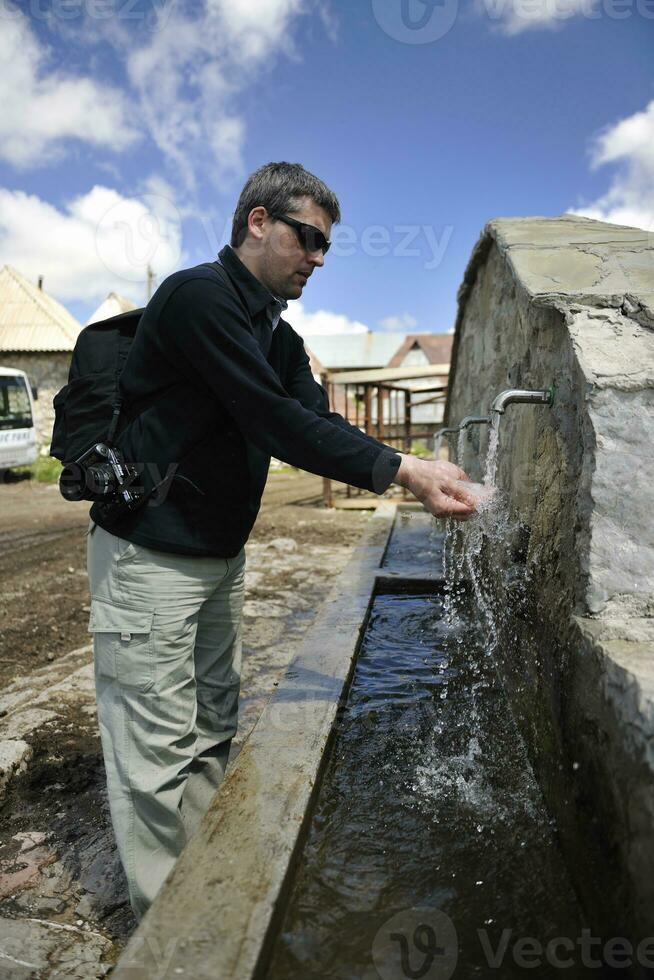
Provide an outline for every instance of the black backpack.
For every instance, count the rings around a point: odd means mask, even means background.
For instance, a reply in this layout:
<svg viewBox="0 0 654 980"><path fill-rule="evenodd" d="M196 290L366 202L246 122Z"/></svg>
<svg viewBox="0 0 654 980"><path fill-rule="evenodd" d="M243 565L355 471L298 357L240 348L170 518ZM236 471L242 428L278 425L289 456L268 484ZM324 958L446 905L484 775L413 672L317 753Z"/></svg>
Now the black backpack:
<svg viewBox="0 0 654 980"><path fill-rule="evenodd" d="M50 455L60 460L66 466L74 463L96 443L103 443L110 447L119 433L119 425L125 425L147 408L147 404L141 404L130 409L129 415L121 410L119 379L144 310L141 308L88 325L79 334L74 349L69 372L68 383L58 392L53 401L55 416ZM234 289L220 262L201 263L217 273L228 288Z"/></svg>
<svg viewBox="0 0 654 980"><path fill-rule="evenodd" d="M69 372L68 382L55 396L53 402L55 413L50 455L58 459L66 466L75 462L95 443L104 443L111 446L116 436L121 412L119 379L144 309L138 309L88 325L79 334L74 349Z"/></svg>

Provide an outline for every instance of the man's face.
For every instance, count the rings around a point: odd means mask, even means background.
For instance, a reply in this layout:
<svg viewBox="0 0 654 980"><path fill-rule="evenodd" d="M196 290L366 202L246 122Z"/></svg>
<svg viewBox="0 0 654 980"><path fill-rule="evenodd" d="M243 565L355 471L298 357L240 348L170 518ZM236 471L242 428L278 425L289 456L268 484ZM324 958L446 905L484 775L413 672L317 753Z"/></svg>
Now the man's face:
<svg viewBox="0 0 654 980"><path fill-rule="evenodd" d="M324 265L324 256L321 251L309 252L302 246L295 229L278 220L274 220L267 215L261 227L262 237L259 258L259 274L262 282L275 294L286 300L299 298L309 278L317 267ZM289 213L289 217L317 228L329 239L331 230L331 221L327 213L310 198L306 197L299 200L299 209Z"/></svg>

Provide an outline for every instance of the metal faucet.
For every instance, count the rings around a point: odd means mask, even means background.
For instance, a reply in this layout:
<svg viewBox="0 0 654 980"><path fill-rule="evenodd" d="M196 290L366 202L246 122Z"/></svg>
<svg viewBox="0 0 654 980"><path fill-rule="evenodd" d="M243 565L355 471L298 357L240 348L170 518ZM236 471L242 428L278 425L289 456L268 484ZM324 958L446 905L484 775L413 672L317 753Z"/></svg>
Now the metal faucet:
<svg viewBox="0 0 654 980"><path fill-rule="evenodd" d="M444 436L460 431L458 427L447 427L437 431L434 435L434 453L438 453Z"/></svg>
<svg viewBox="0 0 654 980"><path fill-rule="evenodd" d="M461 422L459 428L463 430L474 424L488 424L491 422L491 418L488 416L475 416L471 415L465 417Z"/></svg>
<svg viewBox="0 0 654 980"><path fill-rule="evenodd" d="M494 400L491 407L491 412L503 414L507 406L514 403L546 404L552 406L554 395L554 385L546 390L530 390L508 389L500 393Z"/></svg>

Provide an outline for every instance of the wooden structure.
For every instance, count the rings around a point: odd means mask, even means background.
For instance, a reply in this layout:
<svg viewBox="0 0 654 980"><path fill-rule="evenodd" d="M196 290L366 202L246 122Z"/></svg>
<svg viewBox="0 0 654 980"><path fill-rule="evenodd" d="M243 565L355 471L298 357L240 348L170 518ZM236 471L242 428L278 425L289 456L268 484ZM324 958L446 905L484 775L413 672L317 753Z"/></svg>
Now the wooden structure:
<svg viewBox="0 0 654 980"><path fill-rule="evenodd" d="M434 422L413 422L412 412L418 406L440 402L444 403L447 395L447 385L442 382L448 376L449 364L433 364L428 366L412 367L407 366L369 370L328 372L321 375L321 383L328 393L331 406L337 405L344 417L367 434L405 453L410 453L415 442L422 442L431 446L435 432L442 424ZM331 479L325 478L323 482L323 497L326 507L336 506ZM353 497L359 498L363 506L368 492L347 486L345 499L355 505ZM428 387L411 387L411 382L433 377L438 383ZM349 506L344 501L341 506Z"/></svg>

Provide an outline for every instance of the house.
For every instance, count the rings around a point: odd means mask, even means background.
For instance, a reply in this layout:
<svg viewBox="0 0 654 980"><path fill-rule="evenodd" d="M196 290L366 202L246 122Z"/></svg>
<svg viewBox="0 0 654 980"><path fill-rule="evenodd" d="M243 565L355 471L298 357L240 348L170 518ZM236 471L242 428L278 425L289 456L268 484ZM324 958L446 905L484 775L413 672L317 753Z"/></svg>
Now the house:
<svg viewBox="0 0 654 980"><path fill-rule="evenodd" d="M319 381L329 372L348 370L361 370L385 367L389 360L404 341L405 333L372 332L325 335L312 335L307 338L305 345L314 377ZM330 408L348 418L355 418L357 414L356 400L359 396L357 389L348 390L347 406L345 389L338 385L333 391Z"/></svg>
<svg viewBox="0 0 654 980"><path fill-rule="evenodd" d="M316 376L327 371L368 369L385 367L404 341L406 335L402 333L372 332L347 334L311 335L305 340L305 348L310 359L312 370Z"/></svg>
<svg viewBox="0 0 654 980"><path fill-rule="evenodd" d="M37 286L11 266L5 265L0 271L0 364L5 367L16 368L26 372L32 384L38 390L38 399L35 406L35 426L39 442L46 446L50 444L54 415L52 400L57 391L67 382L72 350L82 326L62 305L43 290L41 280Z"/></svg>
<svg viewBox="0 0 654 980"><path fill-rule="evenodd" d="M453 334L421 333L407 335L403 343L389 361L388 367L399 367L416 368L431 365L443 365L443 374L434 377L411 380L408 386L414 391L440 386L447 387L453 340ZM442 422L444 413L444 400L432 401L428 395L423 399L415 395L412 416L414 423ZM420 400L425 403L420 406Z"/></svg>
<svg viewBox="0 0 654 980"><path fill-rule="evenodd" d="M305 345L313 373L317 380L326 374L342 371L361 371L388 368L422 368L435 365L443 365L442 375L412 379L407 369L407 380L397 380L397 384L415 391L447 385L452 345L452 335L425 333L408 334L401 333L369 332L365 333L334 335L312 335L307 338ZM423 399L415 398L412 416L415 423L437 423L443 419L443 399L434 401L434 392L428 392ZM355 401L359 396L357 387L348 388L348 404L345 403L345 390L338 384L334 389L331 408L351 419L357 417ZM373 405L373 414L377 411Z"/></svg>
<svg viewBox="0 0 654 980"><path fill-rule="evenodd" d="M94 323L125 313L138 309L137 305L133 301L112 291L88 319L86 325Z"/></svg>

